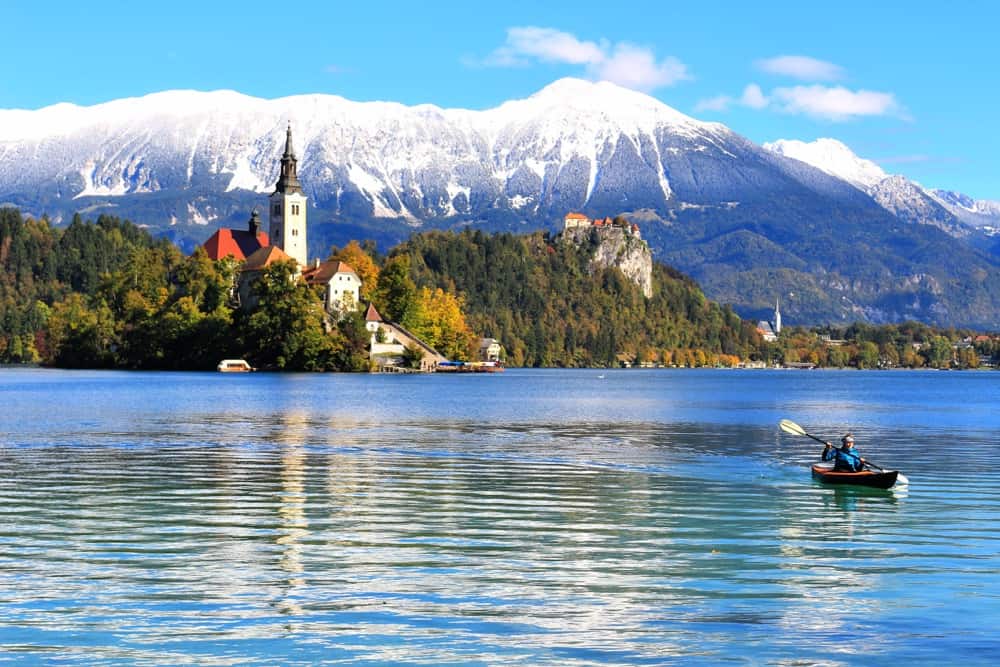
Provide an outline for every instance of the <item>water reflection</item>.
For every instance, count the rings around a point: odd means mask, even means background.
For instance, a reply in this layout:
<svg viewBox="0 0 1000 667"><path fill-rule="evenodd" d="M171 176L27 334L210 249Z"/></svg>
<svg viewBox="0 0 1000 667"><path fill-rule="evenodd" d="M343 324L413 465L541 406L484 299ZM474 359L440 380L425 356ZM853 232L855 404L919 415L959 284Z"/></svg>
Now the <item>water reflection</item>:
<svg viewBox="0 0 1000 667"><path fill-rule="evenodd" d="M84 657L76 662L315 664L319 663L646 664L747 662L765 664L887 664L914 659L985 665L1000 618L996 475L987 463L996 444L970 433L909 463L914 432L895 428L878 409L897 400L891 394L865 414L879 462L907 461L914 487L884 491L818 486L808 473L816 448L778 434L768 411L786 416L824 388L825 382L782 389L782 382L806 383L812 375L776 376L737 392L703 374L631 375L608 372L599 399L573 406L587 373L492 378L190 377L191 385L147 387L140 401L131 375L110 399L79 396L63 385L46 389L65 398L66 411L43 411L17 393L4 395L28 426L5 440L0 465L0 638L26 661L49 648ZM107 394L107 375L84 376ZM53 412L49 430L36 426Z"/></svg>

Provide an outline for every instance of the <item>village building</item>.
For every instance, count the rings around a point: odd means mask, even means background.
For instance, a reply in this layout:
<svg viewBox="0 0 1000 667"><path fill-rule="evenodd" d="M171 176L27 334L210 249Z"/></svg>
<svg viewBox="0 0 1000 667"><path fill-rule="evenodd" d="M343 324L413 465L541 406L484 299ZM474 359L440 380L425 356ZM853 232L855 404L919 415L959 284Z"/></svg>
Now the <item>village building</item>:
<svg viewBox="0 0 1000 667"><path fill-rule="evenodd" d="M481 338L479 344L479 358L483 361L500 361L503 349L499 341L494 338Z"/></svg>
<svg viewBox="0 0 1000 667"><path fill-rule="evenodd" d="M247 230L242 230L223 228L216 231L202 246L210 259L219 260L229 257L241 262L259 249L269 245L269 238L266 232L261 230L261 222L256 207L249 218Z"/></svg>
<svg viewBox="0 0 1000 667"><path fill-rule="evenodd" d="M302 276L309 285L324 287L324 306L328 312L340 314L357 310L360 300L360 289L363 282L352 267L344 262L329 260L325 262L316 261L302 272Z"/></svg>
<svg viewBox="0 0 1000 667"><path fill-rule="evenodd" d="M237 292L241 308L252 311L257 305L259 300L253 289L254 283L262 274L266 268L277 262L286 261L291 259L286 253L276 246L267 246L259 249L248 257L243 265L237 280Z"/></svg>
<svg viewBox="0 0 1000 667"><path fill-rule="evenodd" d="M422 353L420 370L426 372L434 371L439 363L447 361L445 357L403 327L396 323L383 319L373 304L368 304L365 315L365 326L370 335L370 359L377 370L382 372L402 369L406 348L417 349Z"/></svg>

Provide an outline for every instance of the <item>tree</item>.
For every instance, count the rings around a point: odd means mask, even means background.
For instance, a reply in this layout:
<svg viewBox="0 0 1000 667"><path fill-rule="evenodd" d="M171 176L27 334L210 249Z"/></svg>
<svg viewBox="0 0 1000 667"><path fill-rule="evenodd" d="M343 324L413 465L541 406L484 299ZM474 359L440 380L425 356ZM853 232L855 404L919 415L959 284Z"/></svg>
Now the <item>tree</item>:
<svg viewBox="0 0 1000 667"><path fill-rule="evenodd" d="M874 342L866 341L860 344L858 352L857 361L858 368L874 368L878 365L879 357L879 351L877 346Z"/></svg>
<svg viewBox="0 0 1000 667"><path fill-rule="evenodd" d="M352 371L362 371L368 369L370 334L366 328L364 319L360 312L350 311L344 314L337 324L337 337L334 356L335 364L339 370Z"/></svg>
<svg viewBox="0 0 1000 667"><path fill-rule="evenodd" d="M246 355L256 366L281 370L297 370L308 371L329 370L335 368L335 348L332 339L325 330L324 309L310 288L302 281L295 279L295 263L290 261L276 263L266 268L255 283L254 288L259 300L255 311L242 321L245 340Z"/></svg>
<svg viewBox="0 0 1000 667"><path fill-rule="evenodd" d="M416 287L413 280L410 276L410 257L405 254L397 254L389 259L379 275L376 296L377 301L384 305L384 312L389 319L402 322L407 319L414 305Z"/></svg>
<svg viewBox="0 0 1000 667"><path fill-rule="evenodd" d="M931 336L929 345L924 347L921 351L926 356L928 365L934 368L948 368L951 362L953 354L953 350L952 345L949 339L941 335Z"/></svg>
<svg viewBox="0 0 1000 667"><path fill-rule="evenodd" d="M59 366L75 368L100 368L112 365L113 357L111 349L114 339L114 321L111 311L103 302L92 308L87 303L83 295L73 293L53 307L48 324L48 340L51 356L46 361Z"/></svg>
<svg viewBox="0 0 1000 667"><path fill-rule="evenodd" d="M435 289L424 287L417 291L408 318L401 323L431 346L449 358L456 359L469 359L473 354L476 337L467 324L463 315L461 299L439 288Z"/></svg>
<svg viewBox="0 0 1000 667"><path fill-rule="evenodd" d="M419 369L421 366L424 354L423 350L418 346L414 344L405 345L402 355L402 365L407 368Z"/></svg>

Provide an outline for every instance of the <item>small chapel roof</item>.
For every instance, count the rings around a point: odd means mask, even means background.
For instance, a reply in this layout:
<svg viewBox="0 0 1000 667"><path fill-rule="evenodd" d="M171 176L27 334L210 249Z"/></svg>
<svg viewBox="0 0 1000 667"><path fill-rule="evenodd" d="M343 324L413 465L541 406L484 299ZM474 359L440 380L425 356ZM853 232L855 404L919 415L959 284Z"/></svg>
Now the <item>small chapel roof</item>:
<svg viewBox="0 0 1000 667"><path fill-rule="evenodd" d="M369 304L365 313L365 322L382 322L383 319L375 307L373 303L369 303Z"/></svg>

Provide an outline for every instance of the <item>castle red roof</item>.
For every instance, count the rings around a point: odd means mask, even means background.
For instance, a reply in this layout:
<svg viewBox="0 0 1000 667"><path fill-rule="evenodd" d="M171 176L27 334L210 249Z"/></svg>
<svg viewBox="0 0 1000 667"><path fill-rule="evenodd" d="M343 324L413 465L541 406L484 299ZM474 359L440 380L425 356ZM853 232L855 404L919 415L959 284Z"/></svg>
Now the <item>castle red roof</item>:
<svg viewBox="0 0 1000 667"><path fill-rule="evenodd" d="M586 215L579 213L571 212L566 215L564 219L587 220L589 219Z"/></svg>
<svg viewBox="0 0 1000 667"><path fill-rule="evenodd" d="M220 228L202 245L211 260L219 260L231 255L237 260L244 260L260 248L269 246L269 236L264 232L258 232L255 237L250 231Z"/></svg>

